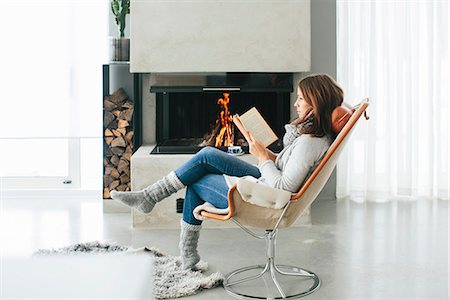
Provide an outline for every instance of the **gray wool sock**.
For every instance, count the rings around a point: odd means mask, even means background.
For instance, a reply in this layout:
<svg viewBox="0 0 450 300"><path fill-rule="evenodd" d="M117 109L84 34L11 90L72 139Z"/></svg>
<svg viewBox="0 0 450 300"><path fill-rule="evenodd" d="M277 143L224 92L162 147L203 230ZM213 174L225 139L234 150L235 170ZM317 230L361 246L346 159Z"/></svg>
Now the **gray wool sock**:
<svg viewBox="0 0 450 300"><path fill-rule="evenodd" d="M181 219L180 221L181 229L179 246L183 269L193 269L198 262L200 261L200 257L197 251L197 248L200 231L203 225L196 225L190 224Z"/></svg>
<svg viewBox="0 0 450 300"><path fill-rule="evenodd" d="M179 179L174 171L172 171L166 176L159 180L153 184L140 191L122 192L116 191L112 191L110 195L112 199L116 200L130 207L132 207L143 213L150 213L157 202L158 202L178 191L185 187L183 183Z"/></svg>

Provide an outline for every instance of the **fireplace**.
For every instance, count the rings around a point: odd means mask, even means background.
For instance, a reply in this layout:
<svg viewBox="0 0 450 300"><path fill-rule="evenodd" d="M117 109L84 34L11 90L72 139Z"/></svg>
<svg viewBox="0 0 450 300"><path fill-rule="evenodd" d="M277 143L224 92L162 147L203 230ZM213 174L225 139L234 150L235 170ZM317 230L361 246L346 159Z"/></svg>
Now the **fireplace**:
<svg viewBox="0 0 450 300"><path fill-rule="evenodd" d="M219 145L211 144L212 136L220 130L220 115L224 108L222 103L227 102L227 108L231 116L235 114L242 114L253 106L257 108L280 139L269 147L273 152L279 152L282 148L281 138L284 132L284 126L290 119L290 95L293 90L293 84L292 73L209 73L205 74L196 73L192 74L159 74L155 76L155 82L149 90L156 95L156 145L151 154L166 154L195 153L208 144L224 150L231 144L223 143ZM239 131L231 121L232 145L241 145L244 151L248 152L248 147Z"/></svg>

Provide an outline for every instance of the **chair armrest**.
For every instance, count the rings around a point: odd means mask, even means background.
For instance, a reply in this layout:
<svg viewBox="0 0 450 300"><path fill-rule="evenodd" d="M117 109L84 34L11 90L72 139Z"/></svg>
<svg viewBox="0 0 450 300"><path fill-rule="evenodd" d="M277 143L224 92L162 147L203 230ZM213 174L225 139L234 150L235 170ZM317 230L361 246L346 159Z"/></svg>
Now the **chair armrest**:
<svg viewBox="0 0 450 300"><path fill-rule="evenodd" d="M217 214L204 211L201 211L201 215L208 218L217 220L222 221L226 221L232 218L233 216L235 211L234 206L233 193L235 189L236 191L237 185L238 184L235 184L229 189L228 194L228 203L229 213L226 215Z"/></svg>

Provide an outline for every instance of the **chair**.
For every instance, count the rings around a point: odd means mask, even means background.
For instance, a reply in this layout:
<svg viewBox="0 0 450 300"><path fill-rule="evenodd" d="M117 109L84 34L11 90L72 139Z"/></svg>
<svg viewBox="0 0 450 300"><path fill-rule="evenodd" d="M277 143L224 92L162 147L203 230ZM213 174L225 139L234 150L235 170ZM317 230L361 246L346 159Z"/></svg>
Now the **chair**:
<svg viewBox="0 0 450 300"><path fill-rule="evenodd" d="M345 124L319 164L296 194L291 196L284 208L276 209L258 206L244 201L242 195L246 193L250 194L262 188L277 190L257 183L246 183L244 191L239 186L239 182L230 188L228 193L229 213L225 216L204 211L200 214L207 218L223 221L231 220L248 233L256 238L266 240L266 264L246 267L235 270L226 275L223 284L226 291L234 297L242 299L264 299L268 298L246 294L236 291L235 287L242 283L261 278L265 273L270 273L271 278L281 297L271 298L272 299L292 299L306 296L320 287L320 279L315 273L298 267L275 264L275 243L278 229L291 226L296 219L301 216L316 198L326 183L336 165L337 161L357 122L364 113L367 120L366 111L368 104L368 99L364 99L355 109ZM275 275L277 273L281 276L294 276L312 281L311 285L307 290L291 295L285 293ZM234 280L238 276L257 269L263 270L257 274L240 279ZM261 235L257 234L244 226L265 229L265 233ZM333 128L337 126L333 119ZM342 122L342 117L335 121Z"/></svg>

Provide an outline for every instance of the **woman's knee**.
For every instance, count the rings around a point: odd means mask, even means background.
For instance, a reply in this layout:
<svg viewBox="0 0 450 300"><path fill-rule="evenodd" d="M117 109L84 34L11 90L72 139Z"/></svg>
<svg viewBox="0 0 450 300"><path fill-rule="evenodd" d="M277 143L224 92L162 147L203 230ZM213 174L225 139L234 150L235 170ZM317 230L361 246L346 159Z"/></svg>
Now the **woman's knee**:
<svg viewBox="0 0 450 300"><path fill-rule="evenodd" d="M207 155L214 152L218 150L217 148L211 146L207 146L203 148L196 154L203 155Z"/></svg>
<svg viewBox="0 0 450 300"><path fill-rule="evenodd" d="M207 147L202 148L196 155L202 158L207 158L212 157L212 156L217 154L218 152L216 151L222 151L214 147L209 146L205 146Z"/></svg>

